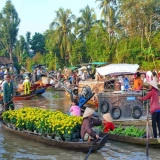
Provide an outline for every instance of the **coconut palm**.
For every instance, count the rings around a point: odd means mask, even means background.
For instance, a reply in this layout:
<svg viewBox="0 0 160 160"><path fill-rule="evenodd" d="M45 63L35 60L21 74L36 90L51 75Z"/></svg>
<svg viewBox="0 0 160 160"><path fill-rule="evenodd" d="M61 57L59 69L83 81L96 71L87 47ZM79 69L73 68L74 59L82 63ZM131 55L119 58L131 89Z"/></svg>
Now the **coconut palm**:
<svg viewBox="0 0 160 160"><path fill-rule="evenodd" d="M86 9L81 9L80 12L81 13L81 17L77 18L77 20L76 24L77 24L75 29L75 33L81 38L82 38L82 39L86 37L87 33L88 34L96 20L96 16L95 12L93 8L90 8L88 5L84 8Z"/></svg>
<svg viewBox="0 0 160 160"><path fill-rule="evenodd" d="M116 6L116 0L95 0L97 1L95 2L100 1L99 8L102 9L101 16L101 18L104 18L104 20L102 20L103 24L105 24L107 32L108 32L109 36L109 40L110 42L110 37L116 33L117 32L118 34L119 30L118 29L120 26L118 22L118 19L120 18L118 18L115 6Z"/></svg>
<svg viewBox="0 0 160 160"><path fill-rule="evenodd" d="M64 58L66 63L66 58L68 58L70 54L71 47L71 43L72 43L75 37L73 33L72 32L72 27L73 29L75 22L74 24L75 17L72 13L70 9L65 10L62 8L61 8L57 11L56 12L56 17L52 23L50 24L50 28L53 29L55 29L55 31L53 35L53 41L54 45L58 45L60 50L61 57Z"/></svg>

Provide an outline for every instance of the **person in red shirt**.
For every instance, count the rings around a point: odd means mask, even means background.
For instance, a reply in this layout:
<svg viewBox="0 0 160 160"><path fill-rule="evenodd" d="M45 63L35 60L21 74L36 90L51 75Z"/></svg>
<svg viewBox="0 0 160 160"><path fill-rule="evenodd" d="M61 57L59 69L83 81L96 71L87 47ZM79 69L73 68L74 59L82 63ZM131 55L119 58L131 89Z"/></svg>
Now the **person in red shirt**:
<svg viewBox="0 0 160 160"><path fill-rule="evenodd" d="M159 99L157 82L155 80L151 80L153 81L147 82L149 84L150 92L145 96L141 98L142 97L138 97L138 99L143 101L146 100L150 100L150 112L152 115L152 126L154 137L155 138L157 138L157 129L156 124L158 125L159 135L160 137L160 104Z"/></svg>
<svg viewBox="0 0 160 160"><path fill-rule="evenodd" d="M103 115L103 117L106 123L104 125L103 132L107 133L111 130L112 132L115 128L115 127L112 120L110 113L107 113Z"/></svg>

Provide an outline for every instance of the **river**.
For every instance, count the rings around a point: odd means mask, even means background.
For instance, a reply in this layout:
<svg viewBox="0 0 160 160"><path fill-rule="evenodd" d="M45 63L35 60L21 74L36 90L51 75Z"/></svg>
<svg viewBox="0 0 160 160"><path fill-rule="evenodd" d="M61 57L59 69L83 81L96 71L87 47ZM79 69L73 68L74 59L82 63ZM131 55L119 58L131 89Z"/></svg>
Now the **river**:
<svg viewBox="0 0 160 160"><path fill-rule="evenodd" d="M87 153L78 152L65 150L54 147L37 142L20 137L8 132L4 130L3 130L0 125L0 160L22 160L20 159L29 160L84 160L85 157ZM160 153L158 148L149 148L149 158L146 157L146 149L144 146L130 145L129 144L112 141L108 141L103 149L94 153L90 154L88 160L147 160L159 160L160 158ZM45 108L49 108L53 110L69 111L68 110L71 103L69 99L65 96L64 92L54 92L48 91L43 94L43 95L31 100L25 101L15 101L15 105L17 109L18 108L25 106L29 106ZM53 98L53 95L56 94L56 93L60 95L60 98Z"/></svg>

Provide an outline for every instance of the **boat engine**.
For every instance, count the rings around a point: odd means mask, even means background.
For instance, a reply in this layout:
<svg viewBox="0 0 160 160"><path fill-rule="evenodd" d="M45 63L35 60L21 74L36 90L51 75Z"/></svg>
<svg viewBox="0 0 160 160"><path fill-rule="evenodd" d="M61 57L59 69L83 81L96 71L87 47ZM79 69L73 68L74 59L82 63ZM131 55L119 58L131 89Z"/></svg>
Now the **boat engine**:
<svg viewBox="0 0 160 160"><path fill-rule="evenodd" d="M85 86L82 88L81 95L82 97L83 95L83 98L87 99L91 97L92 95L92 91L90 87L89 86Z"/></svg>
<svg viewBox="0 0 160 160"><path fill-rule="evenodd" d="M79 107L82 107L86 102L87 104L87 101L91 99L93 97L94 93L92 93L92 91L90 87L88 86L84 86L82 89L81 94L79 96Z"/></svg>

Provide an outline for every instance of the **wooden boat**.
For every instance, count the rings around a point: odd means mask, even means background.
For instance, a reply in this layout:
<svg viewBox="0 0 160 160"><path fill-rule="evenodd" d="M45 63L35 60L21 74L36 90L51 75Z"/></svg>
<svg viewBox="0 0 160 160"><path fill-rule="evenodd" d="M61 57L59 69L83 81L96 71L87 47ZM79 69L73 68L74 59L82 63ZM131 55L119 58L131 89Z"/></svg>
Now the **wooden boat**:
<svg viewBox="0 0 160 160"><path fill-rule="evenodd" d="M53 86L50 84L44 84L40 87L47 88Z"/></svg>
<svg viewBox="0 0 160 160"><path fill-rule="evenodd" d="M57 140L46 137L41 136L37 134L31 133L33 132L28 132L15 130L11 128L7 127L3 121L4 120L1 120L2 128L6 129L5 130L17 135L33 140L46 144L60 148L71 150L74 150L82 152L88 152L92 146L93 145L93 147L92 151L95 151L100 149L104 147L105 143L106 143L108 138L108 134L104 135L104 137L94 145L93 144L93 142L79 142L71 141L73 142L63 141Z"/></svg>
<svg viewBox="0 0 160 160"><path fill-rule="evenodd" d="M146 145L146 138L141 138L126 136L121 135L109 134L109 139L112 140L123 142L128 143L142 145ZM160 147L160 138L149 138L148 141L149 146L156 147Z"/></svg>
<svg viewBox="0 0 160 160"><path fill-rule="evenodd" d="M35 93L38 95L39 95L43 94L46 90L47 89L42 87L40 88L39 88L32 92Z"/></svg>
<svg viewBox="0 0 160 160"><path fill-rule="evenodd" d="M13 98L11 99L16 100L29 100L35 96L37 95L35 94L30 94L26 95L19 95L13 96Z"/></svg>
<svg viewBox="0 0 160 160"><path fill-rule="evenodd" d="M53 88L54 91L65 91L65 89L63 88Z"/></svg>
<svg viewBox="0 0 160 160"><path fill-rule="evenodd" d="M12 97L12 100L29 100L35 96L37 95L35 94L30 94L26 95L16 95ZM0 100L3 100L3 98L4 97L0 96Z"/></svg>

